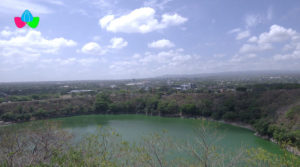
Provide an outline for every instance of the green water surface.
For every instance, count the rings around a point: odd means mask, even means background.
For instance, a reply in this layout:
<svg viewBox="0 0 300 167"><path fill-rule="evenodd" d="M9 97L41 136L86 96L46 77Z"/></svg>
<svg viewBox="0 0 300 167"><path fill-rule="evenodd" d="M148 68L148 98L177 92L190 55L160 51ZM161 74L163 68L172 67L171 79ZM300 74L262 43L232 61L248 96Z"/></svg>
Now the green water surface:
<svg viewBox="0 0 300 167"><path fill-rule="evenodd" d="M167 135L169 136L179 144L186 142L186 141L193 142L198 132L196 129L202 126L207 126L212 127L213 139L218 138L216 145L221 146L226 151L235 151L242 147L245 148L256 148L260 147L272 153L281 153L279 146L271 142L255 136L253 131L246 129L226 124L210 121L196 119L174 118L169 118L153 116L137 115L87 115L83 116L79 116L50 119L54 122L59 122L64 130L71 132L74 136L74 140L79 140L88 135L96 132L100 125L103 127L107 127L111 128L122 136L124 140L131 142L139 142L143 137L153 133L167 131ZM22 124L17 124L17 126L25 126L29 123L24 123ZM44 121L34 121L37 124Z"/></svg>

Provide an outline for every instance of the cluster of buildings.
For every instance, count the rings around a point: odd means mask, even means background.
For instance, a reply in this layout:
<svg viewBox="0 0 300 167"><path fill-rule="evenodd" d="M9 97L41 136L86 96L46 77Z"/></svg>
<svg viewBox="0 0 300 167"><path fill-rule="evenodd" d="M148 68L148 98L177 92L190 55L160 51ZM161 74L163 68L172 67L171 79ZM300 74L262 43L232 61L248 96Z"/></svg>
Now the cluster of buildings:
<svg viewBox="0 0 300 167"><path fill-rule="evenodd" d="M197 88L195 84L191 83L183 83L185 84L177 85L173 85L172 88L178 90L183 90L183 91L192 89L196 89Z"/></svg>

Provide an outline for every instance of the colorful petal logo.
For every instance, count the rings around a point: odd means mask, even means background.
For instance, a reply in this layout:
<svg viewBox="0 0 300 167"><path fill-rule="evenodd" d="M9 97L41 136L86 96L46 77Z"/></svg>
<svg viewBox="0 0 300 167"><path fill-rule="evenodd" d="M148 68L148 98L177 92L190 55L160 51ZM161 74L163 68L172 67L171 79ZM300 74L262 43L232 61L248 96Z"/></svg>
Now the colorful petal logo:
<svg viewBox="0 0 300 167"><path fill-rule="evenodd" d="M39 17L33 17L30 11L29 10L25 10L22 15L21 17L15 17L14 19L15 23L18 28L23 28L27 23L28 25L28 26L32 28L36 28L38 26L39 22Z"/></svg>

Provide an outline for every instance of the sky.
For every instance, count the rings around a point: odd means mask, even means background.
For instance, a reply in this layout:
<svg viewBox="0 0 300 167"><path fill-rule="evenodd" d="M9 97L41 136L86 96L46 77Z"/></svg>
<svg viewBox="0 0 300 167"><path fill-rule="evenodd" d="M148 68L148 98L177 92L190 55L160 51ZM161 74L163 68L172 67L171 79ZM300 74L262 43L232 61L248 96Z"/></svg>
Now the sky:
<svg viewBox="0 0 300 167"><path fill-rule="evenodd" d="M141 0L0 0L0 82L31 81L84 80L99 80L145 78L171 74L193 74L240 71L285 70L300 71L300 0L294 0ZM14 22L14 17L20 17L27 8L34 17L40 17L40 22L38 28L32 29L28 26L18 29Z"/></svg>

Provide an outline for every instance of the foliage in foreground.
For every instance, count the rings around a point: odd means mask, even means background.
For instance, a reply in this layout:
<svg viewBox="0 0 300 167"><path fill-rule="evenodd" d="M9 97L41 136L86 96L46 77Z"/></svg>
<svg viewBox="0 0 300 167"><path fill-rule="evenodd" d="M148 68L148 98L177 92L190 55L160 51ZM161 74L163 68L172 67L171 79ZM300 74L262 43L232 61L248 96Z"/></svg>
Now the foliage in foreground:
<svg viewBox="0 0 300 167"><path fill-rule="evenodd" d="M213 127L203 126L196 130L197 136L192 143L187 142L179 145L168 137L164 132L147 136L139 143L129 143L123 140L121 136L110 129L99 128L99 132L86 137L81 142L72 144L70 135L53 124L45 123L45 125L37 127L33 126L27 129L18 130L14 130L10 128L0 128L0 166L10 167L13 166L61 166L72 167L93 166L114 167L121 166L140 167L144 166L155 167L171 166L190 167L212 167L235 166L272 166L285 167L300 166L300 161L298 157L286 152L281 155L273 154L261 149L252 149L248 150L242 149L233 154L226 153L216 146L217 138L213 130Z"/></svg>

